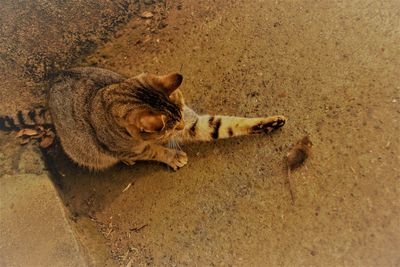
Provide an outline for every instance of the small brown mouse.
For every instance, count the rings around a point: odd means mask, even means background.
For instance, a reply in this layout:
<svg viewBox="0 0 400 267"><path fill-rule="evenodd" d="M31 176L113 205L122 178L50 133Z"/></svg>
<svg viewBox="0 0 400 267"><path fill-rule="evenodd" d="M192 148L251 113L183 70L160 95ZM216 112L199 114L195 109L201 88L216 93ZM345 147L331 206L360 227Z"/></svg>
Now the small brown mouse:
<svg viewBox="0 0 400 267"><path fill-rule="evenodd" d="M292 201L292 204L294 204L294 196L293 192L291 188L290 175L291 171L301 166L305 161L311 154L311 148L313 144L312 143L309 137L310 136L304 136L302 139L297 142L294 146L288 153L286 157L288 183Z"/></svg>

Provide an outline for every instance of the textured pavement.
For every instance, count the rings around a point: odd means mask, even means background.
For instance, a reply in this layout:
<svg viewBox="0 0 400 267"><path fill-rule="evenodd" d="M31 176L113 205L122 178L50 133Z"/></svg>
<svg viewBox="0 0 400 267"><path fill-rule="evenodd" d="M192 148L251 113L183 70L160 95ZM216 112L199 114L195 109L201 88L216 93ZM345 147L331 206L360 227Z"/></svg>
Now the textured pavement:
<svg viewBox="0 0 400 267"><path fill-rule="evenodd" d="M53 161L59 173L57 181L63 201L88 250L99 252L98 261L124 265L211 266L295 266L398 266L400 262L398 250L400 243L400 189L399 185L400 125L399 86L400 52L398 44L400 39L400 1L321 1L317 2L269 1L169 1L155 12L151 19L132 19L108 41L75 64L101 66L129 76L145 71L162 74L180 70L184 76L182 90L188 104L199 112L253 116L283 114L289 118L287 125L272 135L235 139L214 143L184 146L189 156L189 164L177 172L171 172L164 165L153 163L138 163L133 166L118 165L101 173L90 173L71 163L60 151ZM312 156L305 166L292 174L292 185L296 199L294 206L290 202L283 159L292 144L305 134L309 134L314 144ZM2 90L1 97L7 99L0 107L7 108L21 99L21 106L34 99L25 98L24 91ZM11 162L0 166L8 174L19 167L18 152ZM22 149L5 137L0 136L8 150ZM41 170L39 166L26 165L30 172Z"/></svg>
<svg viewBox="0 0 400 267"><path fill-rule="evenodd" d="M12 136L6 136L2 134L0 148L0 165L2 171L0 177L0 266L87 266L84 250L82 250L69 221L68 214L45 168L41 154L36 145L29 145L21 148ZM12 145L18 147L18 149L13 148Z"/></svg>

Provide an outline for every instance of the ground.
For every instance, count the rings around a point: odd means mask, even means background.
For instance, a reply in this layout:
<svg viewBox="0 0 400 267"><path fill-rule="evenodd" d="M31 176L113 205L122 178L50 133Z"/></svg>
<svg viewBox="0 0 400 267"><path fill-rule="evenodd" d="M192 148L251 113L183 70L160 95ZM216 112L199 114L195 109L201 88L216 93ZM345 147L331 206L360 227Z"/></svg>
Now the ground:
<svg viewBox="0 0 400 267"><path fill-rule="evenodd" d="M180 72L185 76L182 88L187 104L201 113L254 116L281 114L288 117L287 126L273 134L182 146L189 156L189 164L175 173L162 164L140 163L133 166L118 165L104 172L90 172L79 168L66 157L56 145L49 152L49 167L54 170L54 180L77 228L83 243L98 262L107 261L109 265L198 265L283 266L399 266L400 227L399 146L400 90L399 1L294 2L284 1L169 1L154 7L152 19L135 18L118 30L113 38L75 64L104 67L129 76L145 72L159 73ZM302 168L292 174L292 186L295 196L295 205L291 203L286 180L284 157L294 142L308 134L313 142L313 155Z"/></svg>
<svg viewBox="0 0 400 267"><path fill-rule="evenodd" d="M46 86L42 82L54 72L67 67L83 54L92 50L96 45L105 41L116 26L125 22L144 6L139 1L119 0L109 1L105 0L89 1L71 0L67 1L59 0L17 1L2 0L0 11L0 89L0 96L2 100L0 107L0 114L7 112L16 112L21 109L27 109L34 103L44 103L45 99Z"/></svg>

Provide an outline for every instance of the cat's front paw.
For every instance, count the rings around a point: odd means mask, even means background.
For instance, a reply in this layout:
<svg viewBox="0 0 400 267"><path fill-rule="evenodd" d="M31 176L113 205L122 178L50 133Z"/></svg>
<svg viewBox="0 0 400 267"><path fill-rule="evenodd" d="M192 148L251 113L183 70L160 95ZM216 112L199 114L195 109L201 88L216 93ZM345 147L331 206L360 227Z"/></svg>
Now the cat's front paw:
<svg viewBox="0 0 400 267"><path fill-rule="evenodd" d="M274 117L269 117L264 120L266 121L263 121L255 125L251 128L251 133L255 134L260 133L268 133L276 129L280 128L285 125L287 119L283 116L272 116Z"/></svg>
<svg viewBox="0 0 400 267"><path fill-rule="evenodd" d="M184 166L187 164L188 160L187 154L184 152L179 150L175 150L174 153L169 160L169 161L167 164L175 171Z"/></svg>

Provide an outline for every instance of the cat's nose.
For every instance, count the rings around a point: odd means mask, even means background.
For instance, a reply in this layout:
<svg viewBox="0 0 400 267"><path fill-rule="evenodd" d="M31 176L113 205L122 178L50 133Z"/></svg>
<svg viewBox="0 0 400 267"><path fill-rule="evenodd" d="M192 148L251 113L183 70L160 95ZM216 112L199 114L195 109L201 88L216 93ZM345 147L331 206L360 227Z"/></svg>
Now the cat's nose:
<svg viewBox="0 0 400 267"><path fill-rule="evenodd" d="M184 121L180 121L178 125L177 125L175 129L178 130L183 130L185 125Z"/></svg>

